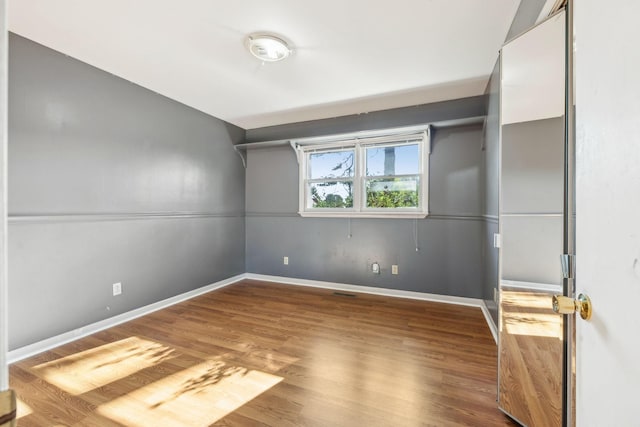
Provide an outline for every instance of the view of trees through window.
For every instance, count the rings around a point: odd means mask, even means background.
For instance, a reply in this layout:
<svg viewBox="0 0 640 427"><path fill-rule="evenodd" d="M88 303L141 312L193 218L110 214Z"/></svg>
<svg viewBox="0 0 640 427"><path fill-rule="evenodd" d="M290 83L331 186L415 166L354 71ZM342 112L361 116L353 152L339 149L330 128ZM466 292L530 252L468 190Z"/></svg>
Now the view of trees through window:
<svg viewBox="0 0 640 427"><path fill-rule="evenodd" d="M418 143L366 147L362 150L365 166L363 181L366 208L419 208L420 152ZM309 155L308 164L309 190L310 194L309 207L316 208L352 208L354 204L353 195L354 179L360 179L356 175L356 148L313 153Z"/></svg>
<svg viewBox="0 0 640 427"><path fill-rule="evenodd" d="M309 178L313 180L310 184L310 199L313 208L353 208L353 190L355 171L355 149L345 150L314 153L310 155L308 167L309 169Z"/></svg>

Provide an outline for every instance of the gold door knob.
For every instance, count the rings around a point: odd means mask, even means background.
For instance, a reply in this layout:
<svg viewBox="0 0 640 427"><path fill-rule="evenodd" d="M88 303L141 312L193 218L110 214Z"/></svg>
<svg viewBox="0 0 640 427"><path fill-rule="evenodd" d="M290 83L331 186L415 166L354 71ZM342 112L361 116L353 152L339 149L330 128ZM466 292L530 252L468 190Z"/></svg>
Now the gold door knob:
<svg viewBox="0 0 640 427"><path fill-rule="evenodd" d="M568 297L560 295L554 295L552 299L553 311L560 314L573 314L574 312L578 312L583 320L590 320L592 313L592 306L590 298L586 295L580 294L576 300L574 300Z"/></svg>

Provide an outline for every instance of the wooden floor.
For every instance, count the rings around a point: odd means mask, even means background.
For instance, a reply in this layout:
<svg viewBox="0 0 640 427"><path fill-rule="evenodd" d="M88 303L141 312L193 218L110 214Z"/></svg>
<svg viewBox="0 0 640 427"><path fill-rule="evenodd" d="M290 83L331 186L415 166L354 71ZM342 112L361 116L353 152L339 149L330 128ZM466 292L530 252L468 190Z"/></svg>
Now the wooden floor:
<svg viewBox="0 0 640 427"><path fill-rule="evenodd" d="M554 313L551 304L553 292L533 291L520 288L512 288L503 285L501 289L501 321L500 340L501 344L499 382L499 395L500 405L503 409L525 425L533 426L558 427L562 426L563 360L563 315Z"/></svg>
<svg viewBox="0 0 640 427"><path fill-rule="evenodd" d="M479 308L367 295L335 295L334 291L253 281L244 281L93 335L11 365L9 379L19 398L18 426L361 426L514 426L496 407L496 347Z"/></svg>

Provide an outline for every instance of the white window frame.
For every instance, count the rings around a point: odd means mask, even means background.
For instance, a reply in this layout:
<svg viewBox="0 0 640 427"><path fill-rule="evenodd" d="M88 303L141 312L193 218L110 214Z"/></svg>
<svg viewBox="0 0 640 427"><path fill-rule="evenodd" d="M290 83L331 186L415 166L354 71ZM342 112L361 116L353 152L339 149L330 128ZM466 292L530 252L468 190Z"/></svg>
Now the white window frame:
<svg viewBox="0 0 640 427"><path fill-rule="evenodd" d="M339 139L327 138L326 141L314 139L313 144L291 141L297 153L299 164L299 215L303 217L336 217L359 218L425 218L429 213L429 161L431 149L431 138L429 126L420 132L404 133L400 132L379 136L375 134L370 135L359 133L357 138ZM310 194L309 184L314 182L333 181L335 179L309 179L308 174L308 164L310 155L314 153L338 151L354 149L354 156L355 170L353 180L353 208L318 208L308 207ZM366 208L366 181L371 179L413 177L418 176L419 207L413 208ZM383 176L366 176L366 148L411 145L418 143L419 157L419 173L406 175L399 174L387 177ZM337 182L344 180L336 177Z"/></svg>

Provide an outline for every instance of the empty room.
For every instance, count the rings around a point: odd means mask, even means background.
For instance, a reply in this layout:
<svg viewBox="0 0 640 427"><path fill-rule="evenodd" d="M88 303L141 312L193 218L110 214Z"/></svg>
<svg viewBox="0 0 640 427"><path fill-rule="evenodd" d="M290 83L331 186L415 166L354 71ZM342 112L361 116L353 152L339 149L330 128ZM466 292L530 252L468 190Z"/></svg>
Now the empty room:
<svg viewBox="0 0 640 427"><path fill-rule="evenodd" d="M0 426L585 426L634 425L640 346L632 338L633 302L640 300L640 195L640 146L636 125L640 112L638 3L561 0L240 1L0 0L0 335Z"/></svg>

